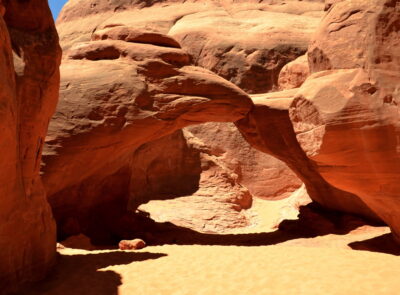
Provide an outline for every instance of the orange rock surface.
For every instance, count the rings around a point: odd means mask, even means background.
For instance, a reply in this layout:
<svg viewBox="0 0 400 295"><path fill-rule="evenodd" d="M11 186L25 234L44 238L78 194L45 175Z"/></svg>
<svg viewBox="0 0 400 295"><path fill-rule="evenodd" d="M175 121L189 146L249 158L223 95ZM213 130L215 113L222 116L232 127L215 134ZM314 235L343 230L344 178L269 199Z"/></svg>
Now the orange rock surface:
<svg viewBox="0 0 400 295"><path fill-rule="evenodd" d="M250 93L262 93L277 87L277 81L280 70L284 65L306 52L310 39L322 16L324 7L323 0L311 1L284 0L266 1L251 0L247 1L219 0L215 1L207 0L179 0L167 1L155 0L143 2L123 0L113 1L93 1L82 0L67 2L58 20L58 29L60 33L63 48L68 48L78 41L86 41L90 39L93 32L112 26L121 24L138 29L172 36L193 56L195 64L214 72Z"/></svg>
<svg viewBox="0 0 400 295"><path fill-rule="evenodd" d="M282 153L297 146L297 152L286 156L287 162L296 154L301 155L303 163L293 165L300 167L300 175L310 167L314 176L310 175L302 179L307 186L311 198L328 207L372 217L377 216L390 226L396 238L399 239L400 230L398 200L400 174L399 133L400 112L397 87L399 62L398 53L399 37L396 23L400 20L399 1L358 1L336 1L332 4L313 38L308 53L311 75L300 88L274 95L276 97L286 97L285 101L265 99L256 105L246 120L239 121L239 126L250 142L269 153L275 152L264 148L272 143L264 141L268 134L274 134L270 122L272 115L265 115L271 113L279 113L285 118L279 120L276 128L283 128L283 121L287 120L288 129L281 133L285 136L292 135L282 143L289 146L277 152ZM307 182L313 181L318 174L317 186L323 184L336 192L319 194L324 190L317 189L317 196L311 191ZM349 36L355 37L349 43Z"/></svg>
<svg viewBox="0 0 400 295"><path fill-rule="evenodd" d="M398 205L398 193L400 189L400 115L398 86L400 61L398 54L400 37L397 23L400 21L399 1L359 1L341 1L334 4L316 32L309 51L310 68L314 73L300 89L289 111L299 144L306 153L308 158L317 164L317 169L324 179L336 187L356 195L383 220L389 225L399 241L400 234L400 209ZM351 43L345 40L346 36L355 36Z"/></svg>
<svg viewBox="0 0 400 295"><path fill-rule="evenodd" d="M100 33L108 36L106 40L96 40L75 44L66 52L61 69L62 76L60 98L56 113L50 124L44 154L43 178L51 205L59 225L59 234L70 231L70 235L92 230L91 226L102 228L98 223L82 224L81 219L92 220L96 214L102 219L100 212L110 211L112 216L122 216L122 212L126 211L133 154L142 145L162 137L188 125L211 121L234 121L244 116L251 107L251 100L242 90L210 71L191 65L190 56L182 49L169 46L172 39L166 36L162 37L159 42L130 39L115 31L132 32L131 36L139 34L135 30L122 26L109 28ZM97 210L97 214L91 213L91 209Z"/></svg>
<svg viewBox="0 0 400 295"><path fill-rule="evenodd" d="M0 152L2 156L0 163L0 251L0 293L15 290L19 285L43 278L54 263L56 251L55 227L50 208L46 201L45 193L39 175L42 148L49 120L54 111L58 96L59 78L59 66L61 53L53 20L47 2L38 0L28 1L1 1L0 6L0 79L1 83L0 92Z"/></svg>

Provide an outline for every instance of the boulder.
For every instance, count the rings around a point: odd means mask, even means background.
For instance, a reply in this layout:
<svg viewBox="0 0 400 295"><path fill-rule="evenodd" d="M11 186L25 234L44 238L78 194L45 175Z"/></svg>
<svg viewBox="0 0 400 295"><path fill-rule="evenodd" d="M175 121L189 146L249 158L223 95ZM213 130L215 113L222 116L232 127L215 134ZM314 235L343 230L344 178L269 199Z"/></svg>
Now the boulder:
<svg viewBox="0 0 400 295"><path fill-rule="evenodd" d="M146 243L142 240L140 239L136 239L132 240L124 240L120 241L119 245L119 249L122 250L138 250L142 249L146 247Z"/></svg>

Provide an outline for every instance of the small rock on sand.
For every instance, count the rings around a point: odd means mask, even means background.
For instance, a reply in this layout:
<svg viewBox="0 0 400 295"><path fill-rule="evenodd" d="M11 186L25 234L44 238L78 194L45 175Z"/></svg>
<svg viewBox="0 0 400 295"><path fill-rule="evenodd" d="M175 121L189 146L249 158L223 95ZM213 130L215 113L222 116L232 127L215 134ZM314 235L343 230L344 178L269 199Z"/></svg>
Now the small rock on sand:
<svg viewBox="0 0 400 295"><path fill-rule="evenodd" d="M119 245L119 249L122 250L138 250L142 249L146 247L146 243L142 240L140 239L136 239L132 240L124 240L120 241Z"/></svg>

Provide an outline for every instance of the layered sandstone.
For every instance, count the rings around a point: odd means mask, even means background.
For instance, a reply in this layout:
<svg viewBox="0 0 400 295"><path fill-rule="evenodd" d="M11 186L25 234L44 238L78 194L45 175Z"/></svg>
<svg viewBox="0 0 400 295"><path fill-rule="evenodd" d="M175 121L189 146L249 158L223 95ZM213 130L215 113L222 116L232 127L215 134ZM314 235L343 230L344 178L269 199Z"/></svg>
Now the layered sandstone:
<svg viewBox="0 0 400 295"><path fill-rule="evenodd" d="M1 79L0 98L1 102L0 129L1 138L0 149L2 156L0 171L0 293L13 291L20 285L43 278L53 263L56 253L55 228L50 208L46 201L45 193L39 175L42 150L48 123L56 105L59 85L59 67L61 52L59 48L57 35L47 1L33 0L29 1L0 1L0 40L1 54L0 63Z"/></svg>
<svg viewBox="0 0 400 295"><path fill-rule="evenodd" d="M154 169L150 162L142 161L133 152L140 146L190 124L211 121L234 121L240 117L223 118L224 110L214 109L215 116L204 115L199 109L194 112L203 118L188 120L193 122L176 122L178 117L174 115L158 118L153 122L150 118L161 109L152 107L168 93L170 97L165 104L173 114L178 107L172 103L172 93L181 91L181 82L174 79L176 69L183 71L191 64L200 65L222 76L250 92L267 91L277 86L278 75L282 66L305 52L311 36L322 14L323 6L322 1L277 1L248 2L214 1L119 1L111 3L104 1L69 1L58 19L58 28L65 54L62 70L65 83L61 89L62 100L50 127L44 168L44 178L51 203L63 235L92 231L96 223L100 223L99 228L108 228L103 223L109 224L125 214L127 202L132 210L143 201L158 197L160 190L170 197L193 191L193 183L201 177L197 169L191 170L191 162L175 163L173 170L163 169L172 162L153 150L145 155L158 163L159 171L152 171L154 180L146 179L147 191L140 186L143 177L134 171ZM219 157L230 173L237 174L237 185L243 185L255 195L270 199L284 197L299 187L301 182L282 162L252 149L232 126L210 124L196 129L196 136L212 149L222 151ZM195 80L187 85L186 96L207 96L214 91ZM210 128L218 132L220 145L216 146L208 132ZM74 157L86 157L84 170ZM168 78L173 89L158 85ZM231 144L229 149L225 147L232 137L240 146ZM187 98L184 108L190 110L192 98ZM134 104L124 100L123 96L134 96ZM89 96L96 96L96 103L86 102ZM171 147L177 142L171 136L167 138ZM172 155L181 157L180 152L171 150ZM162 123L168 117L168 128ZM105 85L114 80L115 86ZM220 31L213 30L217 23ZM103 128L113 130L102 133ZM180 175L187 175L185 182ZM189 75L182 79L193 79ZM203 79L200 72L197 79ZM85 202L78 201L84 196ZM104 154L109 155L104 162ZM134 73L137 64L139 71ZM62 169L63 177L58 176Z"/></svg>
<svg viewBox="0 0 400 295"><path fill-rule="evenodd" d="M135 152L140 147L153 153L151 146L142 146L188 125L211 121L234 121L244 116L252 104L244 92L208 71L193 66L200 65L215 72L250 92L264 92L278 87L278 75L280 71L281 89L293 89L282 93L253 96L255 105L247 117L237 124L248 141L255 147L285 162L305 184L311 198L328 208L359 214L387 222L396 230L396 205L389 209L377 199L394 200L398 175L397 131L399 118L395 85L397 78L397 1L326 1L328 11L312 40L308 53L281 69L283 65L303 54L323 9L323 1L254 1L242 2L220 1L165 1L129 2L123 0L113 3L102 1L75 1L67 4L58 22L65 50L63 100L51 126L43 171L46 184L55 212L59 212L65 232L82 232L81 213L94 206L103 213L118 199L115 212L123 213L128 202L134 209L141 200L152 199L151 192L156 195L170 184L165 176L173 170L177 176L170 185L181 181L180 175L186 175L189 180L181 189L183 193L200 179L203 172L189 169L193 163L165 169L169 159L154 157L158 168L152 172L157 176L147 196L132 185L134 161L146 172L153 167L151 163L142 162ZM214 125L193 128L195 137L204 138L205 144L225 158L224 166L237 175L238 185L246 182L239 171L247 166L231 155L235 148L220 149L229 138L237 135L226 127L221 128L220 145L213 143L205 128L219 128ZM299 181L288 173L279 183ZM280 183L268 193L269 197L279 194ZM259 78L259 67L270 73ZM84 168L76 158L86 158ZM63 167L65 177L59 177L59 167ZM349 35L354 36L354 42L348 42ZM284 40L290 34L288 28L295 33ZM79 203L83 195L86 201Z"/></svg>

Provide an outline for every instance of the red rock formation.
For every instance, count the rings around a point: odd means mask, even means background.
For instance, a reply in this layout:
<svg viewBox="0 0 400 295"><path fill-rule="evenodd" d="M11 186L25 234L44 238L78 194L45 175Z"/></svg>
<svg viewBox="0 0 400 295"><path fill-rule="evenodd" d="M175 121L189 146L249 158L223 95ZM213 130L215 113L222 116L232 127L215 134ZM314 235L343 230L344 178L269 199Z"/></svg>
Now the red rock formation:
<svg viewBox="0 0 400 295"><path fill-rule="evenodd" d="M195 64L210 70L230 81L249 93L263 93L277 87L278 74L283 66L306 52L312 34L315 30L323 14L324 0L311 1L283 0L246 1L222 0L213 1L209 0L174 0L130 1L126 0L110 1L94 1L80 0L67 3L59 17L58 28L64 48L69 48L73 43L90 40L92 33L106 27L123 24L127 26L172 36L194 57Z"/></svg>
<svg viewBox="0 0 400 295"><path fill-rule="evenodd" d="M287 62L304 53L311 35L321 15L323 5L318 3L290 1L285 3L267 1L263 3L248 2L240 3L225 1L167 1L133 2L120 1L111 3L99 2L95 5L78 1L66 5L58 21L63 47L69 49L68 56L73 59L117 59L128 56L138 62L155 57L167 62L187 64L190 58L175 40L165 34L178 38L197 63L218 73L252 92L275 87L280 68ZM45 177L46 185L49 189L50 197L57 218L62 224L60 233L75 234L90 227L87 220L99 220L94 216L102 216L110 206L114 208L113 220L124 213L128 197L133 208L142 201L160 197L158 192L164 192L166 196L194 193L200 174L197 168L191 170L191 162L178 163L171 169L167 158L158 155L156 145L150 145L145 157L149 160L123 152L118 164L113 160L111 166L120 168L107 169L103 177L93 170L87 169L83 178L90 176L91 180L62 192L53 194L51 179L57 172L48 170L52 158L57 159L57 151L48 151L55 155L46 158ZM266 198L280 198L288 195L300 185L298 178L281 162L250 148L234 128L208 124L207 127L196 128L196 136L204 140L211 149L224 149L224 154L219 157L233 174L237 174L238 183L245 185L253 194ZM97 203L108 204L97 207L97 213L87 216L85 208ZM218 129L219 147L215 145L208 129ZM62 113L68 113L82 98L76 97ZM218 22L223 32L216 33L209 29L213 22ZM56 133L65 124L56 124L50 128ZM229 47L234 48L222 56L216 53ZM58 143L52 141L52 131L49 136L50 146L56 147ZM181 151L171 149L170 154L178 157ZM70 177L74 178L83 169L77 168ZM233 74L225 73L227 68L238 70ZM108 192L107 197L99 198L103 189ZM176 145L176 139L169 137L171 146ZM234 137L239 145L227 143ZM115 187L131 186L129 191ZM151 76L158 70L154 63ZM146 94L139 98L145 105ZM86 201L76 206L84 195ZM99 42L79 43L91 39ZM137 145L132 144L130 151L136 150ZM155 168L150 159L159 163ZM164 66L161 72L171 71ZM69 201L63 200L65 195L69 195ZM157 137L148 137L147 142ZM139 170L150 173L139 174ZM141 188L145 183L148 190ZM249 36L251 26L254 32ZM225 32L239 32L234 35ZM146 46L147 43L160 46ZM93 164L89 162L88 167L93 168ZM238 160L239 154L245 159ZM202 24L201 19L209 20ZM290 29L290 38L286 38ZM82 113L78 118L86 117ZM136 178L131 181L131 174ZM96 89L93 83L93 94ZM102 162L99 157L96 162ZM114 207L109 203L114 201Z"/></svg>
<svg viewBox="0 0 400 295"><path fill-rule="evenodd" d="M163 1L131 2L121 0L111 4L101 0L90 8L80 1L68 4L60 18L59 25L65 49L70 49L64 68L66 78L63 90L64 99L53 122L49 137L45 171L45 180L54 206L66 211L65 195L69 196L69 206L73 209L83 194L88 202L78 206L85 209L100 201L104 210L116 199L122 200L117 206L123 211L128 198L125 190L110 190L121 183L130 185L132 152L142 145L185 126L210 120L229 121L239 119L251 106L244 93L208 72L189 66L192 60L224 76L252 92L261 92L257 85L247 85L242 78L249 74L257 82L256 74L260 58L268 61L261 66L273 65L275 82L283 58L270 32L268 46L259 48L258 27L269 23L264 16L289 14L306 16L319 15L322 0L315 3L303 1L233 4L228 1ZM378 215L397 231L395 198L398 176L398 108L396 84L398 63L397 50L398 45L396 1L342 1L326 1L328 12L317 32L308 51L310 71L314 73L300 89L286 93L266 97L255 97L256 105L247 118L237 124L252 145L285 161L305 183L311 198L329 208L360 214L374 218ZM288 58L285 62L303 53L298 48L307 43L309 30L313 26L306 22L294 39L298 41L295 56ZM68 218L63 224L72 231L79 230L80 222ZM250 61L250 72L231 73L225 69L239 68L247 71L246 61ZM278 37L286 33L289 20L275 31ZM174 39L165 34L176 37L194 56L187 54ZM227 96L234 97L235 108L229 110L228 104ZM248 35L239 36L228 33L230 29L234 32L244 29ZM384 198L393 203L388 210L379 200ZM84 170L75 158L86 158ZM59 167L64 167L65 177L59 177ZM107 197L96 203L100 192ZM355 36L354 42L347 42L349 34ZM219 31L214 29L217 21L221 24ZM246 26L250 23L256 27L252 31ZM209 111L216 106L221 107L215 112ZM268 58L264 58L260 52L267 52ZM83 65L90 65L76 74ZM272 43L273 55L269 50ZM303 82L296 81L296 87Z"/></svg>
<svg viewBox="0 0 400 295"><path fill-rule="evenodd" d="M237 182L247 188L253 197L271 200L284 198L290 196L292 192L299 188L302 182L283 162L272 156L259 151L251 147L251 146L238 131L235 125L231 123L208 123L200 125L191 126L184 129L189 130L193 135L201 140L213 153L224 166L233 173L237 175Z"/></svg>
<svg viewBox="0 0 400 295"><path fill-rule="evenodd" d="M400 78L398 73L400 62L398 55L399 39L400 1L359 1L335 1L316 33L308 53L311 72L314 72L300 88L292 92L293 101L286 103L290 113L284 115L290 125L291 141L286 140L292 149L297 144L297 154L301 154L305 164L294 164L300 167L312 167L313 174L319 177L318 184L324 183L327 187L341 189L341 194L329 192L322 198L313 194L307 185L311 198L326 206L355 213L371 216L371 211L390 226L395 236L399 241L400 231L398 197L400 178L399 129L400 115L397 85ZM264 140L267 136L269 126L263 123L273 101L261 103L267 105L267 109L261 105L257 105L247 120L239 123L250 141L262 148L271 145ZM350 43L347 36L354 36ZM348 192L345 199L343 192Z"/></svg>
<svg viewBox="0 0 400 295"><path fill-rule="evenodd" d="M369 217L369 218L378 219L374 213L355 195L337 189L326 182L319 172L317 164L309 159L298 142L293 128L293 124L289 116L289 107L292 105L294 97L298 90L294 89L281 92L253 96L254 107L245 119L239 120L236 124L243 135L252 146L264 152L274 156L286 163L304 183L307 189L309 196L315 201L328 208L351 213L355 213Z"/></svg>
<svg viewBox="0 0 400 295"><path fill-rule="evenodd" d="M239 176L226 167L218 151L207 146L198 138L187 131L178 131L174 135L146 144L136 151L132 164L132 172L130 196L133 204L151 203L140 206L139 209L150 213L152 218L159 222L169 221L178 226L193 229L200 232L215 233L226 233L235 229L248 226L252 221L246 216L245 210L250 208L252 203L252 197L247 189L239 184ZM150 191L142 189L150 186ZM158 152L163 150L165 154ZM192 170L188 173L184 170Z"/></svg>
<svg viewBox="0 0 400 295"><path fill-rule="evenodd" d="M111 220L121 218L126 210L131 169L131 161L134 151L144 144L162 137L188 125L210 121L234 121L244 116L251 107L251 102L247 95L238 88L209 71L190 65L190 57L186 52L178 48L146 43L142 40L138 43L111 39L120 38L114 27L109 29L108 40L98 40L74 45L66 54L62 67L61 97L56 113L49 127L44 160L43 177L53 210L60 226L59 234L67 235L97 231L93 222L81 222L82 219L91 221L106 212ZM99 233L98 240L102 240L104 235ZM120 30L129 31L126 26ZM137 34L136 28L131 35ZM171 40L164 36L162 40Z"/></svg>
<svg viewBox="0 0 400 295"><path fill-rule="evenodd" d="M343 1L334 4L316 34L310 50L310 64L313 72L334 69L342 69L315 73L302 87L290 110L290 115L299 143L309 158L317 163L318 170L329 183L357 195L383 220L390 226L397 239L400 240L400 209L398 205L398 193L400 189L400 149L399 136L400 116L398 87L400 62L399 55L399 43L400 1L389 0L381 1L363 1ZM344 40L348 35L355 36L351 43Z"/></svg>
<svg viewBox="0 0 400 295"><path fill-rule="evenodd" d="M0 278L0 291L5 292L14 290L19 285L42 278L52 265L55 257L55 228L50 208L47 203L44 190L39 175L42 147L48 124L57 102L59 82L59 66L61 53L51 13L48 7L47 1L33 0L29 1L2 1L0 12L0 42L1 52L0 67L2 72L0 95L1 105L0 126L2 141L0 145L2 156L0 171Z"/></svg>

